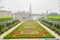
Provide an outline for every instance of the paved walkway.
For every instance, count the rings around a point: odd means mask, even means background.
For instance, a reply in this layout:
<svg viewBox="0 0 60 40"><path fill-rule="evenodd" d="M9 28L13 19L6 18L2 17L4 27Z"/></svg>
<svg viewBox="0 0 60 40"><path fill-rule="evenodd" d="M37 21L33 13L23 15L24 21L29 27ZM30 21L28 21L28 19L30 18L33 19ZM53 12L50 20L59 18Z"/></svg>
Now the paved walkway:
<svg viewBox="0 0 60 40"><path fill-rule="evenodd" d="M37 23L39 23L39 24L43 26L41 27L43 27L47 30L57 38L60 38L60 36L50 29L44 25L39 22L38 20Z"/></svg>

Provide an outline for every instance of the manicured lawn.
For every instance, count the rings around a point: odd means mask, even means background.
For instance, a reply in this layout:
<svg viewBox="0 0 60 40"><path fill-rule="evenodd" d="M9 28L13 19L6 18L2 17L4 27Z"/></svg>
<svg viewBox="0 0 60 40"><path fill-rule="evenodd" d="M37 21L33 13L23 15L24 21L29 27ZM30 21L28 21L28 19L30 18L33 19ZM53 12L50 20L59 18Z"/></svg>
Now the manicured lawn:
<svg viewBox="0 0 60 40"><path fill-rule="evenodd" d="M17 28L13 31L4 37L6 39L11 39L24 38L55 38L53 35L40 25L36 22L32 21L33 22L25 22L22 24Z"/></svg>
<svg viewBox="0 0 60 40"><path fill-rule="evenodd" d="M9 16L4 16L6 17L0 17L0 22L4 22L13 20L13 17Z"/></svg>
<svg viewBox="0 0 60 40"><path fill-rule="evenodd" d="M60 16L48 16L48 20L56 21L60 21Z"/></svg>

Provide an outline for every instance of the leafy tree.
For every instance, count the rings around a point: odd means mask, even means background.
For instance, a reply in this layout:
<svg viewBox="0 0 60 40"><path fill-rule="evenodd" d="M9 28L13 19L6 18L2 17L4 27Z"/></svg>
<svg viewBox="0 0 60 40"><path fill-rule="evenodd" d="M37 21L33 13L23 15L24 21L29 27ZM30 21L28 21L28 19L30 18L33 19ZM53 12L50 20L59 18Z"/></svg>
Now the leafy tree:
<svg viewBox="0 0 60 40"><path fill-rule="evenodd" d="M51 16L59 16L59 14L55 12L52 12L47 15Z"/></svg>

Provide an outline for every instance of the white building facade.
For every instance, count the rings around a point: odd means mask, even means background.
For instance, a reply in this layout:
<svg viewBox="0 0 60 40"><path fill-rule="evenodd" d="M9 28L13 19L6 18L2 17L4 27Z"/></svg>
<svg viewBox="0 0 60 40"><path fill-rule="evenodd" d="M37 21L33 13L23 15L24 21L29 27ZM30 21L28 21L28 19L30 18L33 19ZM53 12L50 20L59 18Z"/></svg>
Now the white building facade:
<svg viewBox="0 0 60 40"><path fill-rule="evenodd" d="M14 15L11 11L1 10L0 11L0 17L10 16L13 17L14 20Z"/></svg>
<svg viewBox="0 0 60 40"><path fill-rule="evenodd" d="M28 12L22 11L21 13L20 11L18 12L13 13L15 14L15 19L22 20L20 21L25 21L30 20L30 17Z"/></svg>

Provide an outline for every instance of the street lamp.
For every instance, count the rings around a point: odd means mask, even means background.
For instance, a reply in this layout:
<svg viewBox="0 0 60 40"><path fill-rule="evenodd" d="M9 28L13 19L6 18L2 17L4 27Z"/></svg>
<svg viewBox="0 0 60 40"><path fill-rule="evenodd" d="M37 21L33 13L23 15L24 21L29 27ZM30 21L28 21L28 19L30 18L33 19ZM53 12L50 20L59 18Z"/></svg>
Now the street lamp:
<svg viewBox="0 0 60 40"><path fill-rule="evenodd" d="M1 6L0 6L0 11L2 7L3 8L5 7Z"/></svg>
<svg viewBox="0 0 60 40"><path fill-rule="evenodd" d="M1 11L1 8L5 8L4 7L0 5L0 11ZM1 1L3 0L0 0L0 4L1 4ZM2 13L1 12L1 17L2 17Z"/></svg>
<svg viewBox="0 0 60 40"><path fill-rule="evenodd" d="M60 4L59 6L59 14L60 12Z"/></svg>
<svg viewBox="0 0 60 40"><path fill-rule="evenodd" d="M0 12L2 7L3 8L5 7L0 6L0 7ZM1 12L1 17L2 17L2 13Z"/></svg>

